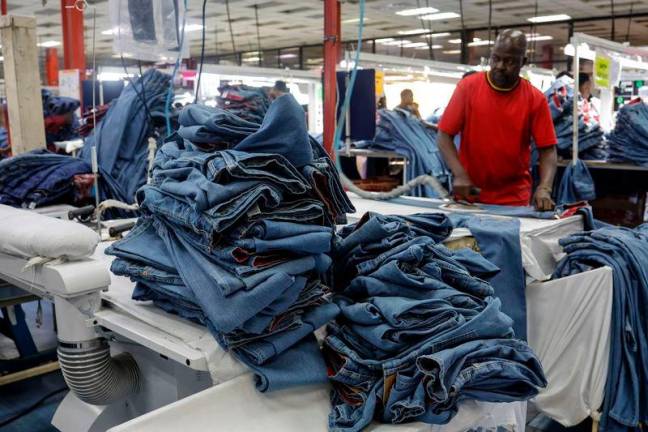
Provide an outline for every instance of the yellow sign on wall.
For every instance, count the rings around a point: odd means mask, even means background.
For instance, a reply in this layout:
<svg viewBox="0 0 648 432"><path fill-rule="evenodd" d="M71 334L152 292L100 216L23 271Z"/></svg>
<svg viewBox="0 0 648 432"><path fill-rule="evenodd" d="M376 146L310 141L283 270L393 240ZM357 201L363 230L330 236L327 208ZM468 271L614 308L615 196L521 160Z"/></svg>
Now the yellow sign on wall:
<svg viewBox="0 0 648 432"><path fill-rule="evenodd" d="M384 95L384 72L380 70L376 70L375 73L375 91L376 95L378 98Z"/></svg>
<svg viewBox="0 0 648 432"><path fill-rule="evenodd" d="M609 89L611 86L611 75L612 61L610 57L597 53L595 58L594 65L594 82L597 88Z"/></svg>

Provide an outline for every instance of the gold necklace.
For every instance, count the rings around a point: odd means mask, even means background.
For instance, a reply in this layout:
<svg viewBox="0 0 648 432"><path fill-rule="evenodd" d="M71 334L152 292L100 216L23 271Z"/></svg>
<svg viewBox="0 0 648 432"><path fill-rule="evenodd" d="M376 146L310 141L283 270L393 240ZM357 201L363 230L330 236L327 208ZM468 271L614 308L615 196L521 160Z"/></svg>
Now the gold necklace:
<svg viewBox="0 0 648 432"><path fill-rule="evenodd" d="M490 77L490 73L488 71L486 74L487 80L490 86L497 91L503 92L507 92L511 91L516 88L519 82L519 78L518 80L512 87L508 88L501 88L495 85L492 81Z"/></svg>

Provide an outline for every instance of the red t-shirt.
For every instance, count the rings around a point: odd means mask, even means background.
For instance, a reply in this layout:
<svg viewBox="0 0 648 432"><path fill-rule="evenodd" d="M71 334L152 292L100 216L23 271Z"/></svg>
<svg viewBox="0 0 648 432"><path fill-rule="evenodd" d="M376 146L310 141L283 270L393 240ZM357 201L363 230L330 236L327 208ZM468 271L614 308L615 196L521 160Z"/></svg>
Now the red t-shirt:
<svg viewBox="0 0 648 432"><path fill-rule="evenodd" d="M530 141L532 136L538 148L550 147L556 144L557 140L548 104L543 94L524 79L520 79L516 88L506 92L495 90L488 82L485 71L464 78L459 82L438 126L440 130L450 135L461 133L461 145L459 151L459 160L475 185L481 189L480 202L493 204L525 206L530 203L532 182L530 172Z"/></svg>

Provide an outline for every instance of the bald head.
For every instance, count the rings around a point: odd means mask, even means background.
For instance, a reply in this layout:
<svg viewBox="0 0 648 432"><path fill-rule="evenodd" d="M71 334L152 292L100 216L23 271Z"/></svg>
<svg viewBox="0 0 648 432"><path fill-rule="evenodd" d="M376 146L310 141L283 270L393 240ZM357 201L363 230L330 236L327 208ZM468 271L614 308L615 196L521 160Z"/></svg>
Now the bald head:
<svg viewBox="0 0 648 432"><path fill-rule="evenodd" d="M503 88L510 88L516 85L519 78L520 71L526 62L526 57L525 57L527 45L526 36L522 31L510 29L506 29L499 33L494 45L491 53L490 64L491 69L489 75L492 82L497 86Z"/></svg>

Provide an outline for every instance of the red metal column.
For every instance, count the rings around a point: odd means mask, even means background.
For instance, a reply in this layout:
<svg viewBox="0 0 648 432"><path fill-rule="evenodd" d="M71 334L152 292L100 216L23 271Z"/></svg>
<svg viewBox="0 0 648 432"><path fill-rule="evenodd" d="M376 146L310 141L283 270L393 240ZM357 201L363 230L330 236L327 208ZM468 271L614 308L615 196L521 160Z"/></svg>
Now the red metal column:
<svg viewBox="0 0 648 432"><path fill-rule="evenodd" d="M325 0L324 3L324 110L324 124L323 139L324 147L331 157L334 157L333 145L334 133L336 122L336 68L341 56L341 30L340 13L341 9L339 0Z"/></svg>
<svg viewBox="0 0 648 432"><path fill-rule="evenodd" d="M7 0L1 0L0 3L0 11L1 15L6 15L7 13Z"/></svg>
<svg viewBox="0 0 648 432"><path fill-rule="evenodd" d="M61 0L62 27L63 35L64 69L79 69L82 73L82 79L85 78L86 63L85 59L84 42L83 8L82 3L74 0Z"/></svg>
<svg viewBox="0 0 648 432"><path fill-rule="evenodd" d="M46 77L46 84L49 86L58 86L58 74L59 70L58 57L58 52L57 48L47 48L46 51L45 63Z"/></svg>

